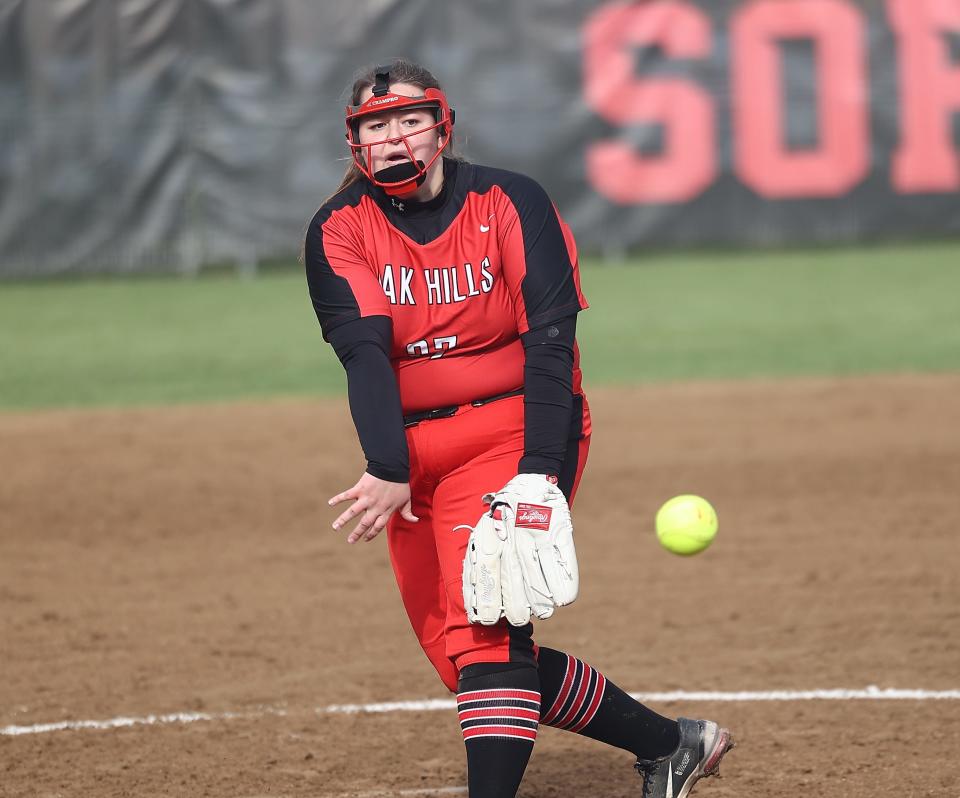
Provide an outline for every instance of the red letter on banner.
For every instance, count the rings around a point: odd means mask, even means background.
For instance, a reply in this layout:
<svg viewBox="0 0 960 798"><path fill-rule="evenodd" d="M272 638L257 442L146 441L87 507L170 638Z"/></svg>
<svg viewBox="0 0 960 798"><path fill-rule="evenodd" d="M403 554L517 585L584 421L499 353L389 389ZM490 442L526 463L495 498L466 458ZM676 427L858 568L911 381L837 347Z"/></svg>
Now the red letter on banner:
<svg viewBox="0 0 960 798"><path fill-rule="evenodd" d="M697 196L713 181L716 170L714 147L715 111L710 94L686 79L668 77L639 79L635 74L634 48L657 44L671 58L700 58L709 54L711 45L710 23L703 13L686 2L673 1L640 4L611 3L596 11L586 23L584 57L586 102L609 122L624 126L644 122L659 122L664 128L664 154L646 158L627 143L614 140L590 144L586 152L587 177L597 192L620 204L684 202Z"/></svg>
<svg viewBox="0 0 960 798"><path fill-rule="evenodd" d="M960 32L960 3L937 0L887 0L887 6L892 25L898 37L901 126L900 146L894 157L892 178L895 188L903 193L948 192L960 189L960 158L953 145L951 131L951 112L960 112L960 66L950 66L946 39L943 34L948 30Z"/></svg>
<svg viewBox="0 0 960 798"><path fill-rule="evenodd" d="M842 0L758 0L737 12L732 23L732 66L734 106L735 160L738 176L757 193L770 198L839 196L845 193L864 177L869 167L868 109L863 26L859 12ZM819 146L814 150L790 151L785 148L781 102L781 55L777 39L812 39L815 43L819 130Z"/></svg>

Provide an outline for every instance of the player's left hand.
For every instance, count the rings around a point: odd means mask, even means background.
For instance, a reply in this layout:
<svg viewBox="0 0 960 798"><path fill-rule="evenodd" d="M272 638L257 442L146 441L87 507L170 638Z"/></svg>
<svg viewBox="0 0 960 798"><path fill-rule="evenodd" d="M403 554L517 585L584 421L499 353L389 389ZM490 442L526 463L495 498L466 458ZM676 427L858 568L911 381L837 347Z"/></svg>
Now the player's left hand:
<svg viewBox="0 0 960 798"><path fill-rule="evenodd" d="M347 537L347 542L352 544L362 539L366 542L373 540L386 526L393 513L398 511L405 520L417 523L419 519L412 513L410 483L391 482L377 478L365 472L354 486L328 500L329 506L334 506L344 501L353 500L352 505L332 523L333 530L339 530L356 516L361 516L359 521Z"/></svg>
<svg viewBox="0 0 960 798"><path fill-rule="evenodd" d="M498 493L484 497L490 508L471 531L464 562L463 587L465 606L469 622L490 625L505 617L511 625L522 626L533 616L542 619L550 617L556 608L571 603L577 597L579 585L578 567L573 538L573 526L566 498L553 481L542 475L522 474L510 480Z"/></svg>

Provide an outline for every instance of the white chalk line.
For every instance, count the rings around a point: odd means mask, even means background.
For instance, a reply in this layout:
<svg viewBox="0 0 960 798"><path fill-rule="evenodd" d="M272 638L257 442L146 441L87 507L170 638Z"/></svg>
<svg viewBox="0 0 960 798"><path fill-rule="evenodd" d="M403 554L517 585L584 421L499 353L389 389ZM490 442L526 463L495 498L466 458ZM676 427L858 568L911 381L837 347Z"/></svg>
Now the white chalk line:
<svg viewBox="0 0 960 798"><path fill-rule="evenodd" d="M64 721L26 726L10 725L0 728L0 735L14 736L26 734L37 734L71 730L94 729L110 729L145 725L182 724L203 721L209 721L258 718L268 715L282 716L288 714L282 709L264 708L257 711L212 713L194 712L180 712L158 715L153 714L137 717L119 717L103 720Z"/></svg>
<svg viewBox="0 0 960 798"><path fill-rule="evenodd" d="M882 688L872 685L862 689L828 689L797 691L682 691L631 693L632 697L644 703L704 702L748 702L833 700L838 701L875 700L939 701L960 700L960 690L941 690ZM239 719L255 719L269 715L282 716L289 714L287 710L266 707L254 711L210 713L202 712L183 712L135 717L119 717L103 720L66 721L29 725L10 725L0 728L0 736L13 736L85 729L104 729ZM340 704L317 708L313 711L318 715L437 711L454 709L457 703L452 699L431 699L363 704Z"/></svg>
<svg viewBox="0 0 960 798"><path fill-rule="evenodd" d="M960 700L960 690L933 691L918 689L879 688L875 685L860 689L841 689L794 691L751 691L729 692L705 691L700 692L680 691L643 693L638 692L630 693L631 697L643 703L705 702L749 702L772 701L840 700ZM318 713L340 713L344 714L428 711L454 708L457 704L453 699L443 700L408 701L362 704L333 705L317 710Z"/></svg>
<svg viewBox="0 0 960 798"><path fill-rule="evenodd" d="M319 798L394 798L394 796L409 796L413 798L417 796L422 798L429 796L463 795L468 793L468 786L449 786L448 787L387 790L377 790L355 791L319 796Z"/></svg>

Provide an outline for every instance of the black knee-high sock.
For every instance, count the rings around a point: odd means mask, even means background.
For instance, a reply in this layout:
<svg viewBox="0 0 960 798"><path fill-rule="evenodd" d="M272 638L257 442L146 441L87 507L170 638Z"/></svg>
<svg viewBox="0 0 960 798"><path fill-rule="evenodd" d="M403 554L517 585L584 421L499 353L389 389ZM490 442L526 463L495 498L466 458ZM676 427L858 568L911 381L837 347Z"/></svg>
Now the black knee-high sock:
<svg viewBox="0 0 960 798"><path fill-rule="evenodd" d="M568 730L632 752L640 759L653 759L672 753L679 745L679 730L677 721L663 717L636 701L594 669L571 655L540 646L538 658L542 703L541 723Z"/></svg>
<svg viewBox="0 0 960 798"><path fill-rule="evenodd" d="M466 666L461 670L458 687L458 711L467 754L469 798L514 798L519 786L536 738L540 711L540 695L538 671L534 666L506 663L484 663Z"/></svg>

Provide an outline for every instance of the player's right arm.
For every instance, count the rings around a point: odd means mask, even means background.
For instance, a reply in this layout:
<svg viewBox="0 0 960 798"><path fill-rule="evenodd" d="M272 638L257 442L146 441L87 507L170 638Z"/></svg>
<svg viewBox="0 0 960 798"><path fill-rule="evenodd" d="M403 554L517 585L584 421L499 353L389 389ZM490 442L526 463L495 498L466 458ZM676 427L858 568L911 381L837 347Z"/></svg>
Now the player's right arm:
<svg viewBox="0 0 960 798"><path fill-rule="evenodd" d="M347 374L349 404L359 439L367 461L367 469L354 486L330 499L331 506L347 500L353 502L332 525L337 530L358 515L360 519L346 540L351 543L361 539L371 541L386 525L392 513L398 510L406 520L417 521L411 510L409 480L409 460L397 383L389 358L392 342L392 324L389 307L373 268L363 256L358 232L351 230L348 218L323 208L308 227L305 245L305 265L310 296L325 339L332 345Z"/></svg>

